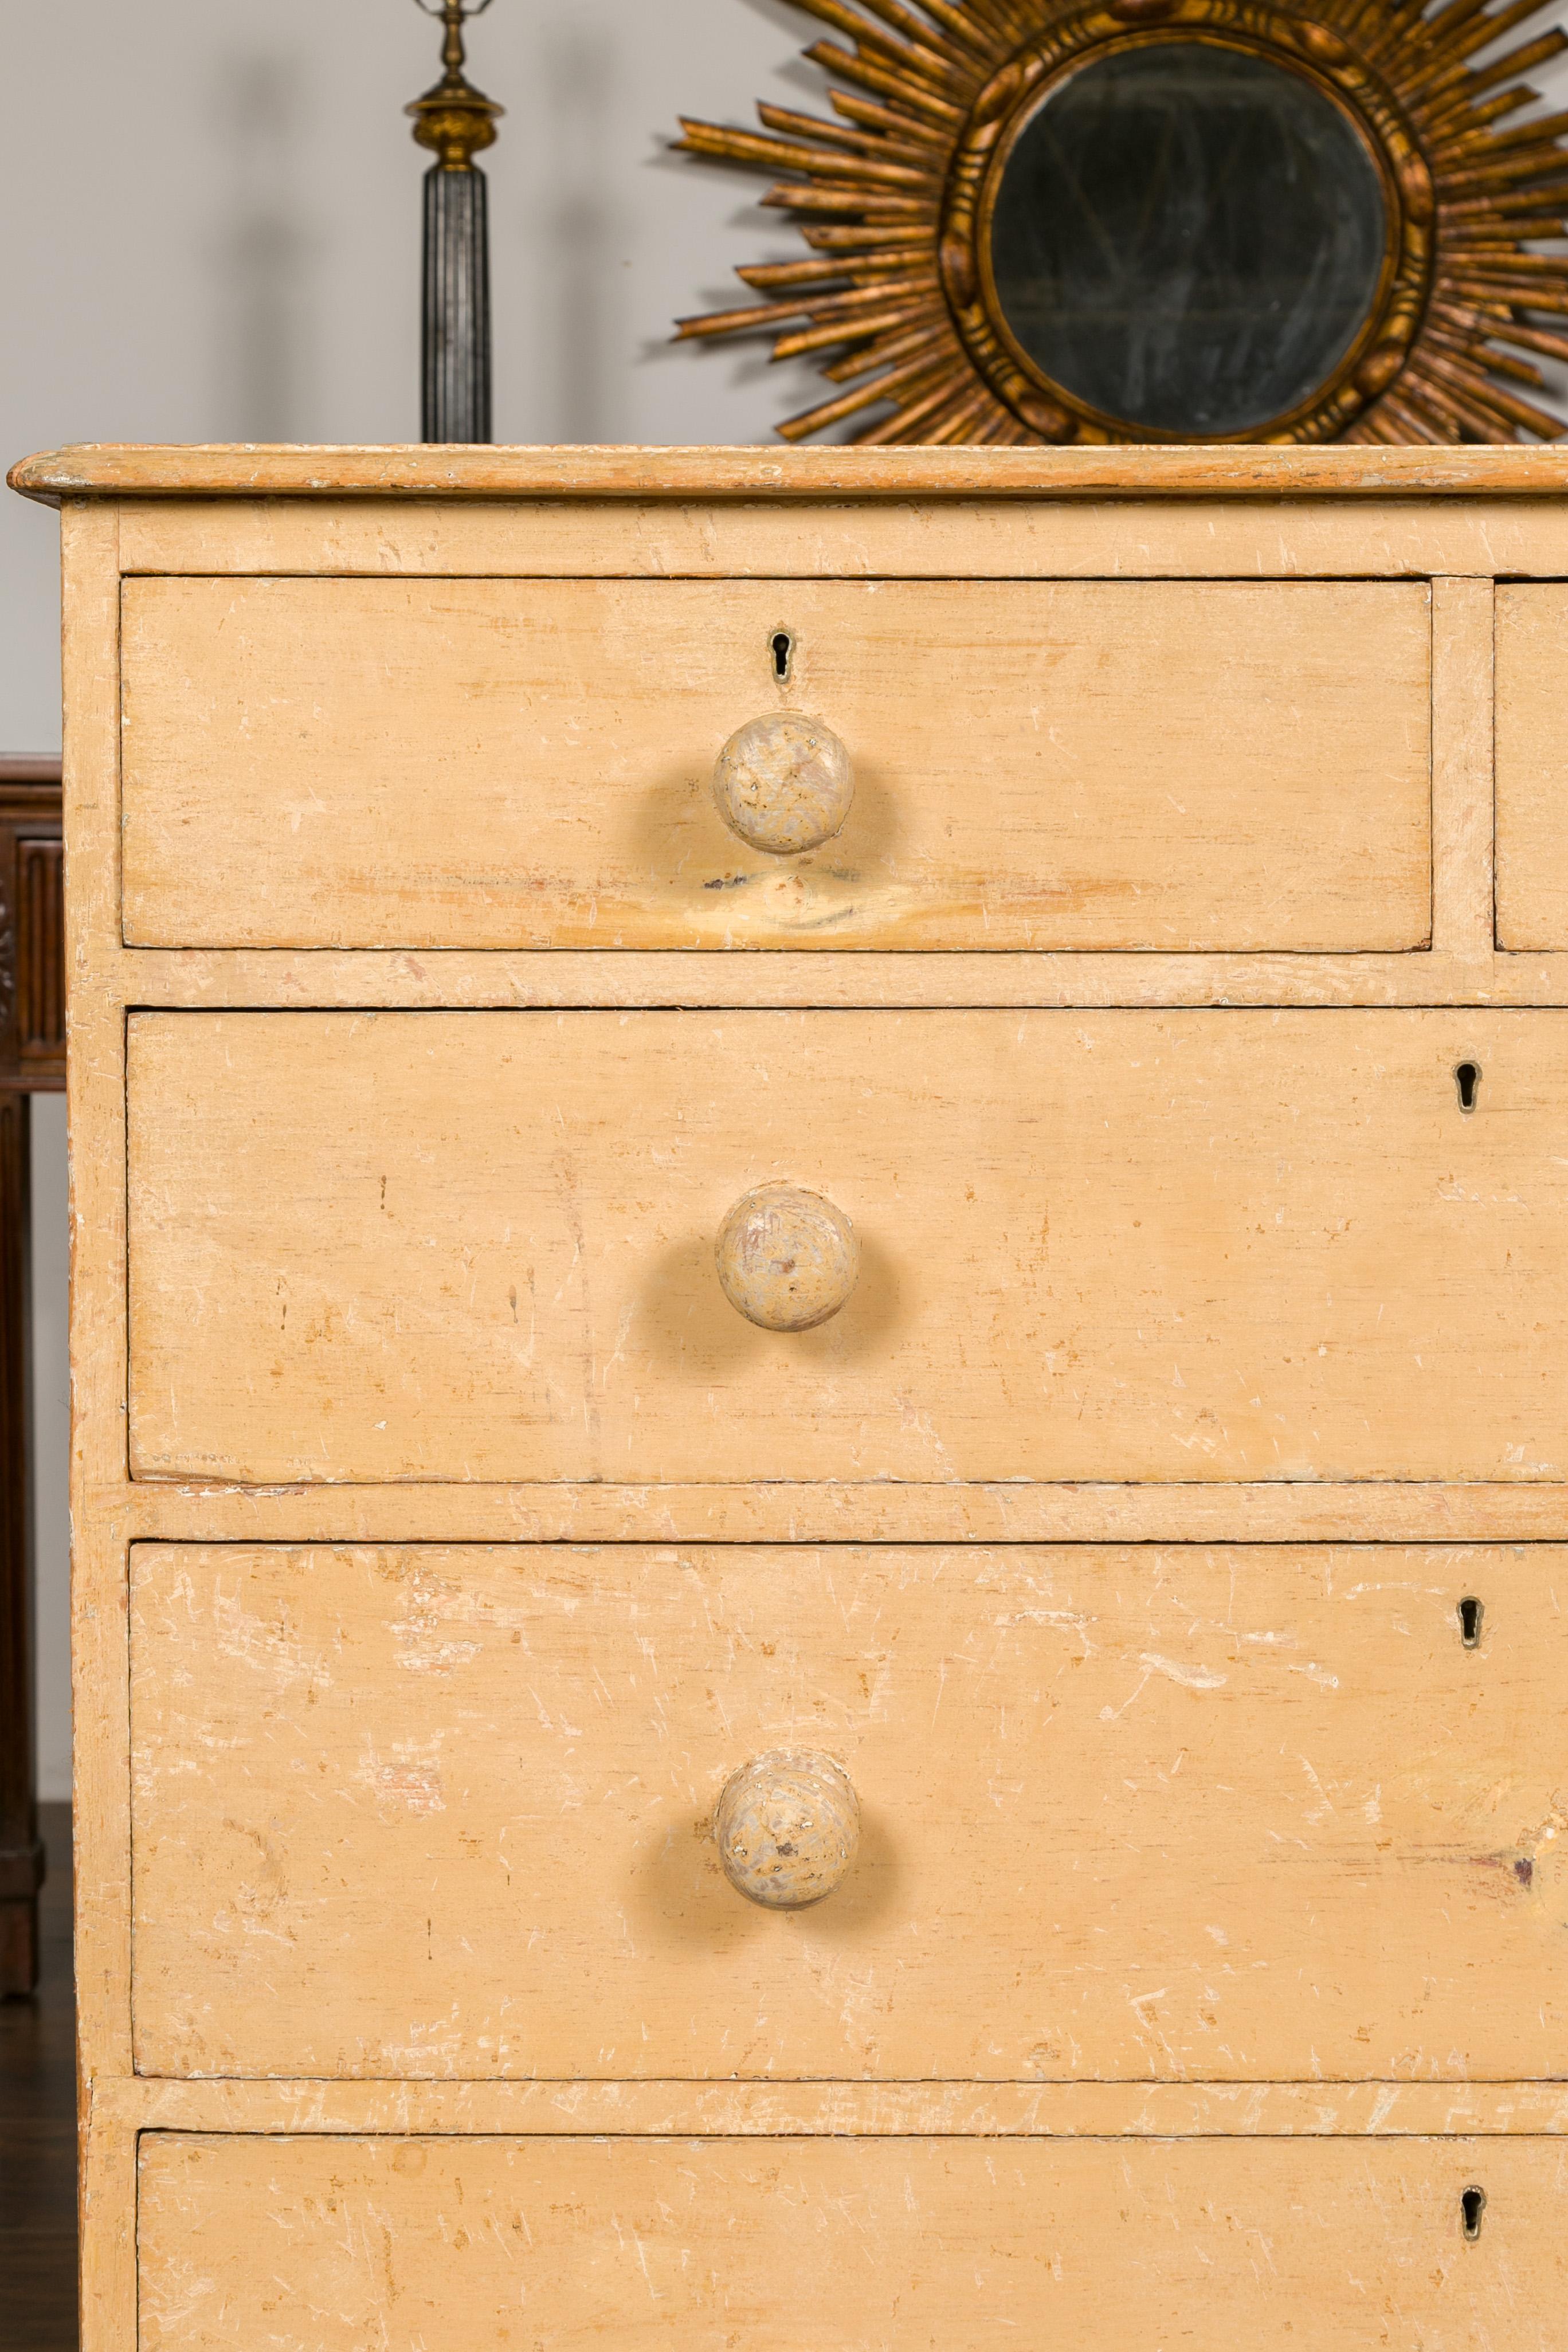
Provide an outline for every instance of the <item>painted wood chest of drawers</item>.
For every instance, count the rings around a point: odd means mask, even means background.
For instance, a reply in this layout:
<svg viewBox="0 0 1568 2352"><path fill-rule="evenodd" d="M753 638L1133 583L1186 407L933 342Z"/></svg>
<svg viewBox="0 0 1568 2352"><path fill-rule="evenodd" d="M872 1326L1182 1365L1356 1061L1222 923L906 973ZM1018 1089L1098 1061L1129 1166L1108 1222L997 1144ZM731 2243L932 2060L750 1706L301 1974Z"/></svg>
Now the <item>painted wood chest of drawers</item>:
<svg viewBox="0 0 1568 2352"><path fill-rule="evenodd" d="M1568 2268L1568 459L1557 452L92 451L34 459L12 478L64 509L86 2352L927 2352L979 2346L1561 2348Z"/></svg>

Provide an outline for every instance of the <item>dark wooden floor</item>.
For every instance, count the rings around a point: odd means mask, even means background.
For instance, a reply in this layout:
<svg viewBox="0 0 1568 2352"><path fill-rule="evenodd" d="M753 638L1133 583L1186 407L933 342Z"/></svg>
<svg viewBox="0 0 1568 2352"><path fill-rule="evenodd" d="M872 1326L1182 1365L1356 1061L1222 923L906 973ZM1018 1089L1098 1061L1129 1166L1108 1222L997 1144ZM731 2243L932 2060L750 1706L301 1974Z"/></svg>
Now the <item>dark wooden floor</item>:
<svg viewBox="0 0 1568 2352"><path fill-rule="evenodd" d="M70 1934L70 1817L68 1806L41 1807L49 1873L42 1898L42 1974L38 1993L30 2000L0 2000L0 2352L77 2352L74 2009Z"/></svg>

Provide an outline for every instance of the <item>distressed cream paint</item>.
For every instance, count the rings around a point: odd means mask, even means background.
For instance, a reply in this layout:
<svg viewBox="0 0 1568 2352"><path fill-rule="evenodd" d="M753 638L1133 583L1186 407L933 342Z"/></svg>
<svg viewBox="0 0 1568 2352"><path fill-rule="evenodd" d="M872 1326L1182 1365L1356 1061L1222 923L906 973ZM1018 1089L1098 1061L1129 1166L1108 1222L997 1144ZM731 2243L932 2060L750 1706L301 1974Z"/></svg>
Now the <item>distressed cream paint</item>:
<svg viewBox="0 0 1568 2352"><path fill-rule="evenodd" d="M1555 646L1568 542L1561 452L62 452L16 477L63 507L66 563L85 2352L339 2346L967 2347L984 2334L1156 2352L1184 2339L1309 2349L1556 2347L1565 2291L1564 1248L1568 1004ZM708 779L736 730L794 707L842 736L858 789L837 836L777 862L725 831ZM714 1247L737 1201L773 1182L814 1192L855 1235L854 1287L815 1329L758 1330L725 1299ZM772 1911L742 1890L763 1882L827 1894Z"/></svg>
<svg viewBox="0 0 1568 2352"><path fill-rule="evenodd" d="M341 580L221 576L129 581L123 600L125 938L146 946L1373 949L1424 946L1429 931L1430 596L1424 583ZM854 803L821 817L832 837L794 858L750 846L722 819L710 782L737 718L790 709L826 723L854 761ZM462 799L433 824L432 778L461 768ZM782 626L795 641L789 683L776 680L771 646Z"/></svg>
<svg viewBox="0 0 1568 2352"><path fill-rule="evenodd" d="M137 2063L151 2075L592 2079L1448 2081L1550 2075L1568 2026L1568 1992L1554 1957L1568 1936L1568 1787L1559 1725L1568 1671L1568 1548L1521 1547L259 1547L138 1545L132 1555L132 1654ZM859 1853L836 1894L791 1917L763 1916L724 1875L736 1775L783 1749L816 1751L848 1780ZM1477 1646L1465 1647L1459 1604L1480 1601ZM843 1792L822 1789L836 1828L847 1827Z"/></svg>

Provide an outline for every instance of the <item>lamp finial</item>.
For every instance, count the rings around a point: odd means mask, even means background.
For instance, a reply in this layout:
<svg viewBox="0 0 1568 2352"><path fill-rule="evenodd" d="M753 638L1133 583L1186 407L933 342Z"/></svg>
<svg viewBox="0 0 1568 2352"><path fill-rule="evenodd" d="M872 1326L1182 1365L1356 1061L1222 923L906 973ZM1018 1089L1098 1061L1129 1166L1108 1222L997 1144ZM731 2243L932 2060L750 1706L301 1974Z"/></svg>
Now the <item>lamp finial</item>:
<svg viewBox="0 0 1568 2352"><path fill-rule="evenodd" d="M415 121L415 142L435 151L443 170L468 171L475 153L495 142L495 121L505 110L475 89L467 79L464 21L483 13L491 0L442 0L439 7L432 6L429 0L416 0L426 14L443 19L443 79L405 110Z"/></svg>

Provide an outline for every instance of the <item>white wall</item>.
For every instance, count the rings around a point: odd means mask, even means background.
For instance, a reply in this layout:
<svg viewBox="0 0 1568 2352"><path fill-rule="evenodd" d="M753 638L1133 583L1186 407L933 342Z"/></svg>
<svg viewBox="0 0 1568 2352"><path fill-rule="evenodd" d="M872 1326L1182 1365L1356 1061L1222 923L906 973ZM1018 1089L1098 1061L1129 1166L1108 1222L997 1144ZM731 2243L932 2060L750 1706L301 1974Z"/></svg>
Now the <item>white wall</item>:
<svg viewBox="0 0 1568 2352"><path fill-rule="evenodd" d="M437 77L438 28L405 0L0 0L0 75L12 96L0 160L6 210L0 450L6 457L72 439L394 441L417 437L419 184L426 163L401 108ZM758 441L820 381L807 370L771 370L761 354L670 348L673 316L749 296L729 273L738 261L801 250L779 215L755 208L761 182L667 152L678 110L746 121L756 95L796 102L821 77L792 61L814 26L773 0L498 0L469 32L472 76L509 109L489 154L498 440ZM0 501L0 738L9 748L48 749L58 740L52 518L8 498Z"/></svg>
<svg viewBox="0 0 1568 2352"><path fill-rule="evenodd" d="M397 441L418 435L418 276L422 154L400 110L438 76L439 29L403 0L0 0L0 77L11 96L0 162L6 241L1 291L0 460L74 439ZM765 441L775 418L809 403L820 380L806 369L770 369L759 352L670 348L673 317L749 297L730 273L737 262L800 250L781 218L755 208L761 182L667 153L678 111L746 121L756 96L798 104L821 79L793 61L814 28L774 0L499 0L469 31L472 76L509 110L489 155L498 438L521 441ZM41 1780L46 1797L69 1794L66 1524L64 1121L61 1104L47 1098L34 1108ZM56 524L49 512L0 493L0 751L53 751L59 742Z"/></svg>
<svg viewBox="0 0 1568 2352"><path fill-rule="evenodd" d="M6 241L1 286L0 457L73 440L398 440L417 433L417 272L422 157L400 109L437 77L437 28L402 0L0 0L0 75L9 96L0 164ZM498 438L523 441L765 441L776 418L810 403L820 381L806 365L773 370L758 350L671 349L673 316L748 298L730 273L736 263L801 250L781 216L756 208L757 182L666 152L678 110L747 122L755 97L819 105L822 78L796 54L822 28L775 0L498 0L469 32L473 78L510 110L490 155ZM58 1103L35 1106L42 1738L45 1794L67 1793L63 1369L63 1133ZM0 495L0 750L49 751L59 741L55 529L47 511ZM1568 71L1561 62L1535 79L1554 105L1568 105Z"/></svg>

